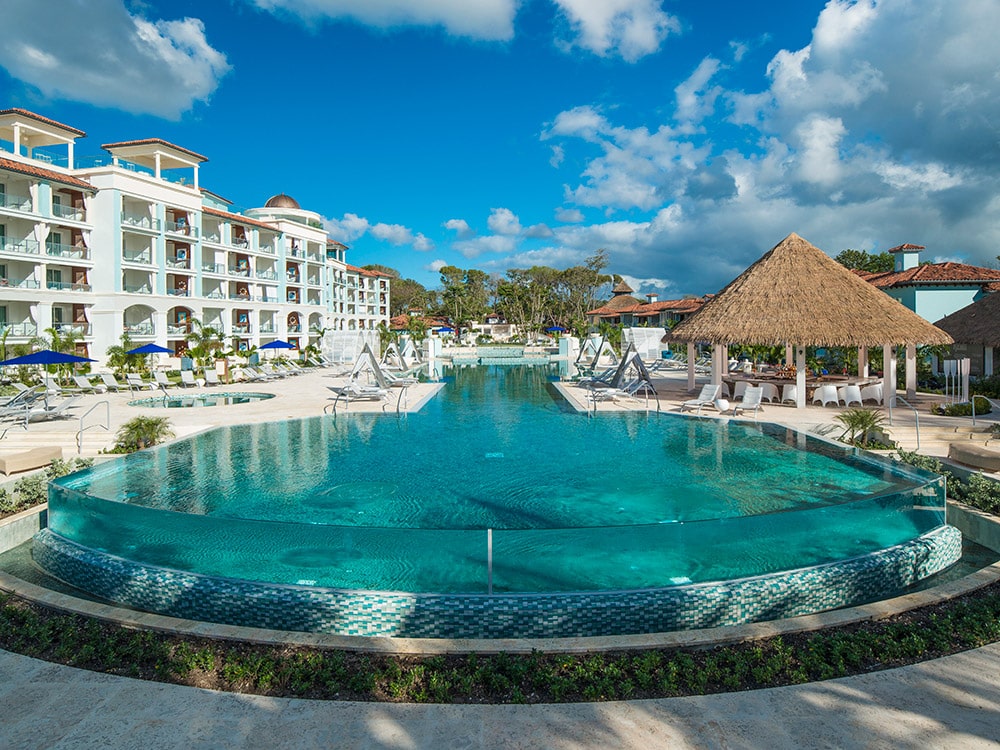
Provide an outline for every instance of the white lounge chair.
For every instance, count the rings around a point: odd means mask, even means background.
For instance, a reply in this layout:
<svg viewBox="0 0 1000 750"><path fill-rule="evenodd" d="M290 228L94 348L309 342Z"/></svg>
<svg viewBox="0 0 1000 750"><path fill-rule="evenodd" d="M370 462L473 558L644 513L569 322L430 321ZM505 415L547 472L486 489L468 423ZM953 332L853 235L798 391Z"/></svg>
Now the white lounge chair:
<svg viewBox="0 0 1000 750"><path fill-rule="evenodd" d="M126 381L130 390L136 391L147 390L157 390L157 386L154 382L143 380L140 375L133 373L126 373Z"/></svg>
<svg viewBox="0 0 1000 750"><path fill-rule="evenodd" d="M222 384L215 369L205 369L203 372L206 386L217 386Z"/></svg>
<svg viewBox="0 0 1000 750"><path fill-rule="evenodd" d="M107 387L102 384L92 384L84 375L72 375L73 379L77 387L81 393L102 393L107 391Z"/></svg>
<svg viewBox="0 0 1000 750"><path fill-rule="evenodd" d="M720 385L716 384L705 384L696 398L688 400L682 403L680 408L682 412L691 409L696 409L699 414L701 410L704 406L715 406L715 402L719 397Z"/></svg>
<svg viewBox="0 0 1000 750"><path fill-rule="evenodd" d="M112 373L104 372L100 374L100 376L103 383L106 387L108 391L117 392L127 388L127 386L119 382Z"/></svg>
<svg viewBox="0 0 1000 750"><path fill-rule="evenodd" d="M189 387L197 387L198 385L194 377L193 371L189 370L183 370L180 372L181 380L181 386L186 388Z"/></svg>
<svg viewBox="0 0 1000 750"><path fill-rule="evenodd" d="M763 389L759 386L747 386L743 394L742 402L733 406L733 416L739 416L740 412L752 411L756 421L758 411L762 410L762 403Z"/></svg>
<svg viewBox="0 0 1000 750"><path fill-rule="evenodd" d="M74 407L81 397L79 396L72 396L61 401L53 405L39 405L34 407L29 410L26 416L26 421L40 421L68 417L67 410Z"/></svg>
<svg viewBox="0 0 1000 750"><path fill-rule="evenodd" d="M171 387L177 385L167 378L166 374L160 371L155 371L154 376L156 384L159 388L164 390Z"/></svg>

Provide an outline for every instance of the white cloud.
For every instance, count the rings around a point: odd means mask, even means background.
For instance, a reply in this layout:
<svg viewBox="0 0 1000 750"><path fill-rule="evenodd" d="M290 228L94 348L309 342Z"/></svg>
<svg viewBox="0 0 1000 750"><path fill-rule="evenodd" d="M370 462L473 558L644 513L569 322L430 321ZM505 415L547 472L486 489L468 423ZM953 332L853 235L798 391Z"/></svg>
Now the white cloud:
<svg viewBox="0 0 1000 750"><path fill-rule="evenodd" d="M557 145L551 146L552 157L550 157L549 162L552 167L557 168L561 165L565 158L565 154L563 148Z"/></svg>
<svg viewBox="0 0 1000 750"><path fill-rule="evenodd" d="M722 91L720 86L707 87L708 83L719 70L721 64L719 60L711 57L706 57L689 77L675 88L676 106L675 116L678 121L692 125L699 123L714 112L715 102Z"/></svg>
<svg viewBox="0 0 1000 750"><path fill-rule="evenodd" d="M370 227L369 232L375 238L397 246L413 243L415 239L413 231L409 228L399 224L389 224L380 222Z"/></svg>
<svg viewBox="0 0 1000 750"><path fill-rule="evenodd" d="M657 51L670 33L680 33L681 27L677 18L663 11L658 0L552 0L562 13L573 33L573 38L561 40L561 46L568 50L577 47L586 49L602 57L619 56L630 63Z"/></svg>
<svg viewBox="0 0 1000 750"><path fill-rule="evenodd" d="M324 227L332 239L342 242L351 242L365 234L370 226L368 220L353 213L345 213L342 219L323 218Z"/></svg>
<svg viewBox="0 0 1000 750"><path fill-rule="evenodd" d="M584 221L584 216L583 212L575 208L558 208L555 213L555 218L559 221L565 223L579 223Z"/></svg>
<svg viewBox="0 0 1000 750"><path fill-rule="evenodd" d="M380 28L388 28L413 25L442 27L450 34L477 39L505 41L511 39L514 33L514 19L521 0L477 0L470 2L458 0L338 0L249 0L258 7L267 11L291 14L311 23L347 19Z"/></svg>
<svg viewBox="0 0 1000 750"><path fill-rule="evenodd" d="M837 181L843 171L839 151L839 144L847 132L840 118L825 117L818 115L813 115L801 123L794 133L800 148L798 172L802 179L808 182L830 185Z"/></svg>
<svg viewBox="0 0 1000 750"><path fill-rule="evenodd" d="M435 248L435 244L422 233L418 233L413 240L413 249L422 252L430 251Z"/></svg>
<svg viewBox="0 0 1000 750"><path fill-rule="evenodd" d="M443 224L444 228L454 231L459 239L466 239L474 235L475 232L464 219L450 219Z"/></svg>
<svg viewBox="0 0 1000 750"><path fill-rule="evenodd" d="M543 223L528 226L523 232L523 237L528 238L545 238L552 237L554 234L551 228L547 225Z"/></svg>
<svg viewBox="0 0 1000 750"><path fill-rule="evenodd" d="M489 235L474 238L469 240L455 242L452 247L467 258L475 258L484 253L511 253L518 247L517 237L506 235Z"/></svg>
<svg viewBox="0 0 1000 750"><path fill-rule="evenodd" d="M0 44L0 64L15 78L49 96L177 120L198 101L207 101L230 68L225 55L209 45L203 21L194 17L180 20L153 20L130 14L121 0L92 0L86 3L63 2L43 13L35 0L7 0L4 4L4 34Z"/></svg>
<svg viewBox="0 0 1000 750"><path fill-rule="evenodd" d="M493 208L490 215L487 220L487 225L490 231L496 234L507 235L516 235L520 233L522 229L519 219L509 208Z"/></svg>
<svg viewBox="0 0 1000 750"><path fill-rule="evenodd" d="M437 259L424 266L424 270L435 273L439 272L441 268L442 268L450 264L446 261L441 259Z"/></svg>

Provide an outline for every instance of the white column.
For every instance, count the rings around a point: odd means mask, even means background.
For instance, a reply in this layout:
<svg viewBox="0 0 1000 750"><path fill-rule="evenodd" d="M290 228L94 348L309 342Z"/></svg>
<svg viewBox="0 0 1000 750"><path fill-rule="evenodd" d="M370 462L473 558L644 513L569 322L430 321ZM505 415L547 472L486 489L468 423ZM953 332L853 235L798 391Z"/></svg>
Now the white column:
<svg viewBox="0 0 1000 750"><path fill-rule="evenodd" d="M161 157L159 153L156 153L154 157L155 161L154 175L158 180L161 176Z"/></svg>
<svg viewBox="0 0 1000 750"><path fill-rule="evenodd" d="M67 145L68 145L68 169L74 169L74 147L75 145L73 141L69 141Z"/></svg>
<svg viewBox="0 0 1000 750"><path fill-rule="evenodd" d="M154 310L153 315L153 323L155 339L156 343L162 346L167 346L167 320L168 310Z"/></svg>
<svg viewBox="0 0 1000 750"><path fill-rule="evenodd" d="M858 347L858 377L869 377L869 370L868 351L867 347Z"/></svg>
<svg viewBox="0 0 1000 750"><path fill-rule="evenodd" d="M14 123L13 130L13 148L15 154L20 155L21 139L20 125Z"/></svg>
<svg viewBox="0 0 1000 750"><path fill-rule="evenodd" d="M905 375L906 397L909 401L915 398L917 382L916 365L916 345L909 342L906 346L905 358Z"/></svg>
<svg viewBox="0 0 1000 750"><path fill-rule="evenodd" d="M805 408L806 404L806 369L805 346L801 345L795 345L796 387L796 408L801 409Z"/></svg>
<svg viewBox="0 0 1000 750"><path fill-rule="evenodd" d="M795 352L794 348L791 344L787 343L785 345L785 367L791 367L795 362Z"/></svg>
<svg viewBox="0 0 1000 750"><path fill-rule="evenodd" d="M197 191L199 188L199 168L195 164L193 172L194 187Z"/></svg>
<svg viewBox="0 0 1000 750"><path fill-rule="evenodd" d="M694 342L687 342L688 382L688 390L693 392L696 388L696 375L695 370L696 348Z"/></svg>
<svg viewBox="0 0 1000 750"><path fill-rule="evenodd" d="M727 345L716 343L712 345L712 359L711 384L721 384L723 375L727 368Z"/></svg>
<svg viewBox="0 0 1000 750"><path fill-rule="evenodd" d="M896 355L894 346L886 343L883 347L883 371L884 375L883 384L883 396L885 405L895 407L896 405Z"/></svg>

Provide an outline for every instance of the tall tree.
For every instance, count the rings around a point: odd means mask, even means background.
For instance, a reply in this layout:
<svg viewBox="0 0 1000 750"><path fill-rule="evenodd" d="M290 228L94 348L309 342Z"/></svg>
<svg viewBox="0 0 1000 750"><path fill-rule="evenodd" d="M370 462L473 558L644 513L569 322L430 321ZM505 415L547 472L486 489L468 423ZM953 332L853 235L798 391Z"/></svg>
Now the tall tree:
<svg viewBox="0 0 1000 750"><path fill-rule="evenodd" d="M489 292L487 286L489 276L483 271L476 269L462 269L455 266L445 266L439 270L442 285L441 298L443 310L456 329L456 333L460 336L463 328L473 321L481 319L488 309Z"/></svg>
<svg viewBox="0 0 1000 750"><path fill-rule="evenodd" d="M892 254L887 252L876 254L871 254L863 250L845 249L833 259L850 270L859 270L874 273L878 273L892 271L894 267L894 260Z"/></svg>
<svg viewBox="0 0 1000 750"><path fill-rule="evenodd" d="M430 301L431 296L426 288L418 282L410 278L404 279L398 278L391 281L390 294L390 311L392 316L407 313L412 309L426 310Z"/></svg>

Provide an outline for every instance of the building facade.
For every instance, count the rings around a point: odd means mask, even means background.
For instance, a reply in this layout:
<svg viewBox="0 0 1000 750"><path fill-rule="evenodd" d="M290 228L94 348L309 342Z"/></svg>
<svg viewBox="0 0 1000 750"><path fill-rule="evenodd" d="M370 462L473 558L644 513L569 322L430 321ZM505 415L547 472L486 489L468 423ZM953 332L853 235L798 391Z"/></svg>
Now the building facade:
<svg viewBox="0 0 1000 750"><path fill-rule="evenodd" d="M134 345L154 342L182 355L194 321L222 332L228 346L246 350L281 338L300 348L317 343L325 331L370 330L389 320L390 277L346 264L347 247L329 238L317 213L302 209L294 199L280 193L258 208L236 213L228 200L200 187L200 169L206 157L157 138L104 144L101 157L79 158L74 151L81 131L22 109L0 110L0 327L8 344L25 343L52 330L75 338L77 353L100 360L127 333Z"/></svg>

